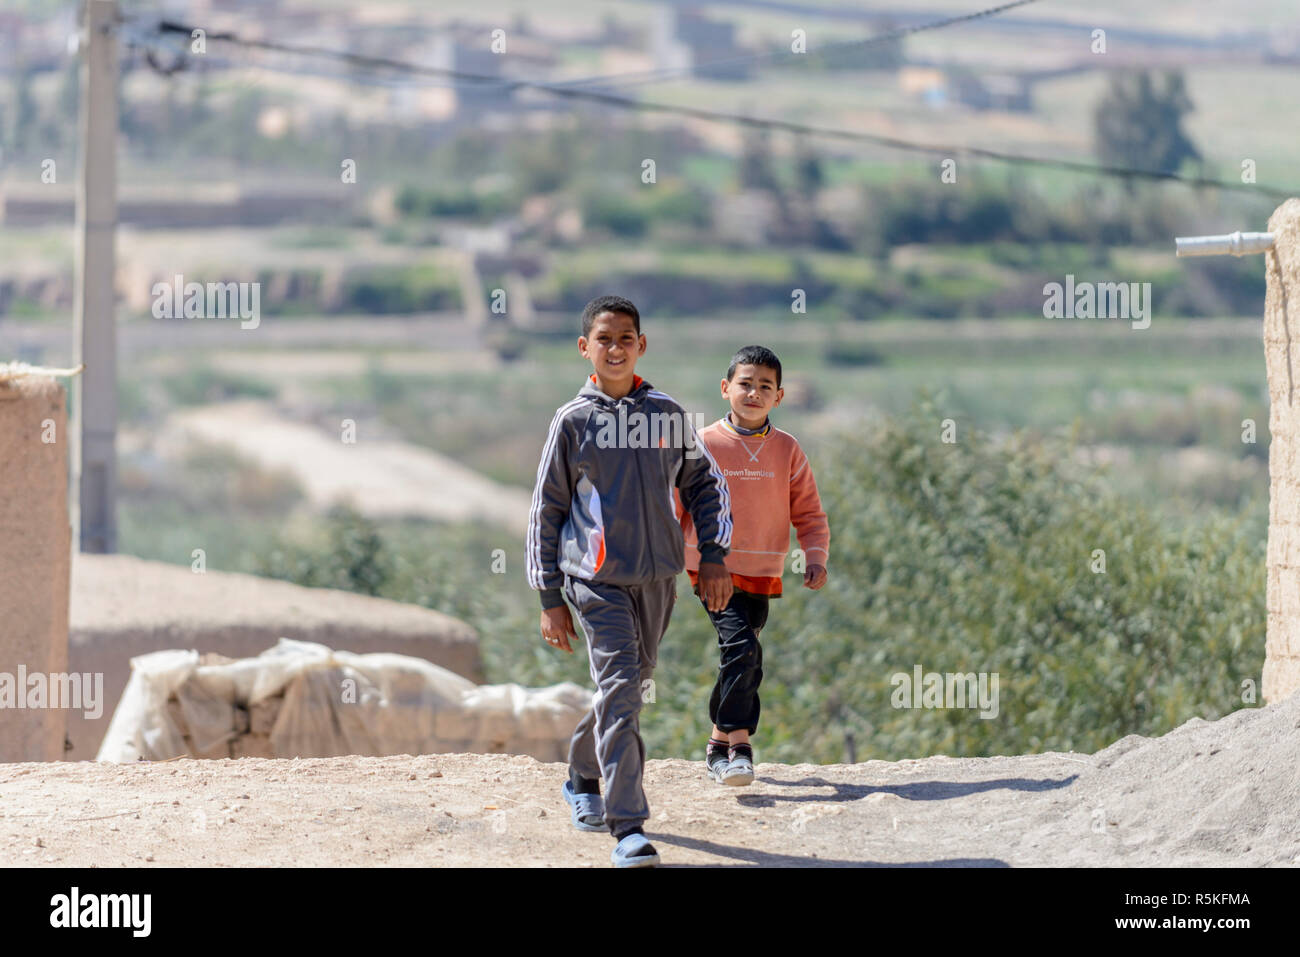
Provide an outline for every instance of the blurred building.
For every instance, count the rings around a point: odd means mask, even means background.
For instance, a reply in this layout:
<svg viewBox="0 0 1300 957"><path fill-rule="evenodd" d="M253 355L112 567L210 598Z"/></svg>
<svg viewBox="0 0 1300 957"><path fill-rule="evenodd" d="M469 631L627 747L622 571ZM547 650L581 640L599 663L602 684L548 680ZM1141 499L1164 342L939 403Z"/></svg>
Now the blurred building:
<svg viewBox="0 0 1300 957"><path fill-rule="evenodd" d="M486 112L512 112L518 109L517 91L509 86L511 79L546 81L558 61L548 41L531 34L526 21L519 20L504 32L505 53L493 52L493 27L481 24L455 24L435 27L419 24L406 24L401 38L386 44L386 52L377 55L414 63L448 74L445 79L434 75L397 76L390 84L389 104L397 117L438 121L472 121Z"/></svg>
<svg viewBox="0 0 1300 957"><path fill-rule="evenodd" d="M977 110L997 110L1011 112L1031 112L1033 107L1031 78L1019 73L977 74L967 68L909 65L899 69L897 77L898 87L901 92L934 108L958 105Z"/></svg>
<svg viewBox="0 0 1300 957"><path fill-rule="evenodd" d="M735 43L735 24L708 19L697 8L668 5L659 9L652 22L650 43L656 69L688 72L711 79L742 81L750 76L750 65L745 62L722 62L713 67L708 64L744 56L749 52Z"/></svg>
<svg viewBox="0 0 1300 957"><path fill-rule="evenodd" d="M490 31L480 28L472 40L462 30L454 34L440 32L429 40L426 47L428 66L441 71L454 71L467 76L448 80L454 95L455 110L505 106L513 96L512 91L502 89L502 55L493 52L490 47L491 38Z"/></svg>

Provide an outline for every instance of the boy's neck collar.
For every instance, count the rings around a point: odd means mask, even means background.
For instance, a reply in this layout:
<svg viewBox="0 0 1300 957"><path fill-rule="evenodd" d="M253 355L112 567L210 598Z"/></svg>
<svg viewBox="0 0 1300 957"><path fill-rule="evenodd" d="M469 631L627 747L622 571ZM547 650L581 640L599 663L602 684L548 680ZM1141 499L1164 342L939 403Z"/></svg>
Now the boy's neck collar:
<svg viewBox="0 0 1300 957"><path fill-rule="evenodd" d="M595 373L589 375L589 382L594 388L613 401L617 401L614 397L610 396L602 390ZM640 388L644 381L640 375L634 374L631 386L629 390L628 395Z"/></svg>
<svg viewBox="0 0 1300 957"><path fill-rule="evenodd" d="M725 426L733 432L739 435L746 436L766 436L770 431L771 427L770 418L766 418L761 426L756 429L749 429L736 425L731 418L732 413L728 412L722 420Z"/></svg>

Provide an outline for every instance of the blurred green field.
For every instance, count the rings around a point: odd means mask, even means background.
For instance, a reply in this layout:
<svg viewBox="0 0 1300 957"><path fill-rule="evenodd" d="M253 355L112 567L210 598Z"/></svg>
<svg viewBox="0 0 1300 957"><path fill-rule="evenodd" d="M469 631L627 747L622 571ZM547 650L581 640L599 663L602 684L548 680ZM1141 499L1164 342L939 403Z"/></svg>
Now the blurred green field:
<svg viewBox="0 0 1300 957"><path fill-rule="evenodd" d="M1260 323L1254 320L1153 320L1150 329L1136 330L1116 320L1015 320L831 322L812 316L645 320L648 348L637 371L709 422L725 412L717 386L735 349L750 343L766 344L783 359L787 396L774 419L815 453L837 428L906 409L922 389L944 393L944 417L996 431L1027 427L1047 434L1076 430L1081 444L1127 449L1127 460L1116 461L1114 479L1155 501L1188 492L1172 456L1196 448L1218 460L1225 477L1190 493L1197 502L1211 484L1218 487L1207 501L1227 505L1266 489L1267 407ZM553 410L575 394L590 369L576 352L576 330L543 335L517 330L507 335L514 359L503 359L487 344L474 353L394 352L380 348L336 350L340 360L357 374L307 373L318 363L294 363L295 355L263 349L250 352L256 363L219 355L219 368L198 357L144 355L128 361L122 371L120 401L127 426L154 428L175 406L242 397L279 399L289 409L308 407L311 415L377 420L400 439L445 453L499 481L531 488L541 441ZM437 373L403 371L424 355ZM1242 442L1243 421L1255 422L1257 442Z"/></svg>
<svg viewBox="0 0 1300 957"><path fill-rule="evenodd" d="M1230 460L1262 462L1267 443L1267 406L1259 325L1251 320L1213 322L1155 321L1148 330L1132 330L1107 320L1009 321L950 325L912 321L828 324L799 315L785 319L645 321L648 349L637 371L709 421L725 412L717 387L733 351L750 342L769 346L782 358L789 397L774 419L815 451L835 428L906 408L921 389L945 392L944 416L992 429L1031 428L1049 433L1078 428L1081 440L1170 452L1190 446L1206 446ZM340 413L367 388L382 418L410 441L448 453L497 479L530 488L543 434L553 410L577 392L588 371L570 338L526 338L524 356L490 371L448 372L431 381L425 377L384 372L380 363L365 382L323 379L310 385L322 399L336 398ZM1166 497L1143 468L1134 477L1134 488L1148 488L1153 500ZM1241 442L1241 421L1256 422L1258 442ZM1260 470L1242 490L1254 495L1267 486Z"/></svg>

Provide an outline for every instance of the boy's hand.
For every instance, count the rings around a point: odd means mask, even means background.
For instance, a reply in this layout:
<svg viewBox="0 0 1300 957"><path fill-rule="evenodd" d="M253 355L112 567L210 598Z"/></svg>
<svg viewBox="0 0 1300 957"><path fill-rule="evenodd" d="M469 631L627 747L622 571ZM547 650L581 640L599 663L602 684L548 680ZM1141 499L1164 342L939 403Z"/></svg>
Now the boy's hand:
<svg viewBox="0 0 1300 957"><path fill-rule="evenodd" d="M809 564L805 571L804 582L804 587L814 590L818 590L825 585L828 578L828 573L825 566L817 564Z"/></svg>
<svg viewBox="0 0 1300 957"><path fill-rule="evenodd" d="M709 611L717 613L725 610L733 594L733 585L731 576L724 564L713 562L701 562L698 572L698 581L700 596Z"/></svg>
<svg viewBox="0 0 1300 957"><path fill-rule="evenodd" d="M573 651L569 641L570 636L576 641L577 636L573 626L571 615L567 605L561 605L553 608L546 609L541 612L540 626L542 635L548 643L572 655Z"/></svg>

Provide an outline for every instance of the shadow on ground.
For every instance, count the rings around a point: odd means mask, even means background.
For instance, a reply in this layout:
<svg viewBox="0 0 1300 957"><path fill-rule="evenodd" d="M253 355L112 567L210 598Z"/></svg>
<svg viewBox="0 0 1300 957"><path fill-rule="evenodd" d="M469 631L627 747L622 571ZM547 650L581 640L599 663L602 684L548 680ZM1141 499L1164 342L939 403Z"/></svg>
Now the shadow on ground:
<svg viewBox="0 0 1300 957"><path fill-rule="evenodd" d="M1072 775L1062 779L1039 779L1011 778L974 782L927 781L898 785L859 785L834 782L815 777L791 781L762 778L758 779L761 783L790 788L831 788L835 793L792 795L744 794L737 797L738 802L744 806L759 808L776 806L777 802L843 802L859 800L875 793L889 793L908 800L926 801L958 798L981 792L1002 789L1037 792L1069 787L1079 776Z"/></svg>
<svg viewBox="0 0 1300 957"><path fill-rule="evenodd" d="M941 867L1010 867L1005 861L993 858L954 858L938 860L897 863L851 860L773 853L669 834L655 832L649 835L654 842L685 848L732 859L738 863L732 864L669 864L661 866L674 867L712 867L743 866L766 867L861 867L918 868Z"/></svg>

